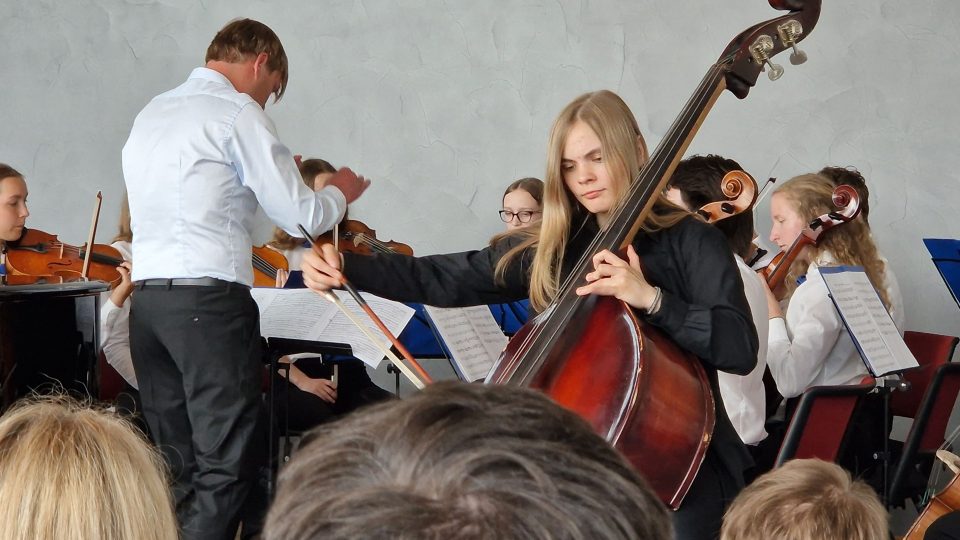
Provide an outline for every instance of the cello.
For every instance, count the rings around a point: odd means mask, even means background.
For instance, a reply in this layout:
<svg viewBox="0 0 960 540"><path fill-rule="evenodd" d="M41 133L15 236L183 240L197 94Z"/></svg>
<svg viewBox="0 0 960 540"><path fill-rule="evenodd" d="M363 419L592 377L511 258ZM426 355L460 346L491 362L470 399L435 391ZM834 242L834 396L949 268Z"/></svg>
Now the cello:
<svg viewBox="0 0 960 540"><path fill-rule="evenodd" d="M640 320L627 304L608 296L578 296L575 292L592 270L592 255L606 249L617 252L631 243L693 137L719 95L726 89L743 99L766 66L771 79L778 79L783 69L771 63L770 58L791 46L799 63L796 44L813 29L820 15L820 0L769 0L770 6L790 13L753 26L737 36L707 73L682 112L631 185L604 228L599 232L544 311L522 328L510 342L485 382L529 386L542 390L561 405L576 412L613 445L646 478L660 499L673 509L679 508L703 461L713 433L715 404L708 378L699 360L681 349L658 330Z"/></svg>

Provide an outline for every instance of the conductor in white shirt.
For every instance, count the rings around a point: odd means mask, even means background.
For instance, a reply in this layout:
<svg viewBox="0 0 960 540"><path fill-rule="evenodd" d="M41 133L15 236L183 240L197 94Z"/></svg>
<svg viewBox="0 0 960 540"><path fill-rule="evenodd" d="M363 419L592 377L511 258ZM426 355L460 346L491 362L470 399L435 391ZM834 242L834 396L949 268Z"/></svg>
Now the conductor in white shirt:
<svg viewBox="0 0 960 540"><path fill-rule="evenodd" d="M313 234L323 233L341 220L347 204L360 196L370 183L347 169L340 169L322 190L314 192L304 185L291 152L280 141L264 108L269 96L282 97L288 81L288 63L282 44L271 29L253 19L231 21L215 36L206 53L206 66L194 69L185 83L154 98L137 116L123 151L123 171L130 202L135 289L130 314L130 337L133 362L149 428L171 467L175 500L183 539L233 539L258 464L252 462L257 437L262 369L258 309L248 290L253 281L250 233L258 203L272 220L292 234L300 222Z"/></svg>

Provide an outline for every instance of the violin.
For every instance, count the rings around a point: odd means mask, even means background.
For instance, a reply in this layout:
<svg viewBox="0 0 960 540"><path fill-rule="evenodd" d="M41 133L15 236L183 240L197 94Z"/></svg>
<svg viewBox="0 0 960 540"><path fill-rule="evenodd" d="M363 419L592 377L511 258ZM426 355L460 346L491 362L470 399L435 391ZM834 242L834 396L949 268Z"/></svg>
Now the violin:
<svg viewBox="0 0 960 540"><path fill-rule="evenodd" d="M750 209L757 198L757 182L748 173L738 170L727 172L721 180L721 190L726 199L721 201L716 201L705 204L697 211L708 223L712 224L724 219L737 215Z"/></svg>
<svg viewBox="0 0 960 540"><path fill-rule="evenodd" d="M832 200L837 209L815 218L805 227L787 250L783 251L772 260L769 265L759 271L771 290L780 298L782 291L785 278L793 262L803 251L807 246L816 246L822 234L835 227L851 221L859 214L861 201L858 192L852 187L848 185L840 185L835 188L832 195Z"/></svg>
<svg viewBox="0 0 960 540"><path fill-rule="evenodd" d="M277 275L280 270L289 271L289 264L285 256L280 252L265 245L252 247L252 264L254 272L254 281L253 285L256 287L277 287Z"/></svg>
<svg viewBox="0 0 960 540"><path fill-rule="evenodd" d="M85 278L104 281L114 286L120 283L121 275L116 269L123 261L122 255L114 248L108 245L94 244L90 254L90 265L86 276L83 275L83 267L87 252L87 246L74 246L61 242L56 235L33 229L24 229L24 233L19 240L7 243L7 252L6 263L9 283L20 282L25 278L11 278L16 275L31 276L51 282L77 281Z"/></svg>
<svg viewBox="0 0 960 540"><path fill-rule="evenodd" d="M318 244L328 243L336 245L339 251L367 255L378 253L397 253L409 256L413 256L413 250L409 245L392 241L382 241L376 238L376 231L368 227L360 221L347 219L340 223L335 229L320 236L317 240ZM335 231L338 235L334 238Z"/></svg>
<svg viewBox="0 0 960 540"><path fill-rule="evenodd" d="M743 99L766 67L772 80L778 78L783 70L769 60L780 52L796 46L815 27L821 10L821 0L769 0L770 6L790 13L755 25L735 37L706 75L608 220L566 278L552 302L513 337L487 377L486 382L539 388L556 402L580 415L644 476L662 502L673 509L678 509L700 470L714 432L716 406L707 374L701 362L651 325L641 320L628 304L609 296L577 296L576 291L593 269L592 255L606 249L616 253L628 247L648 216L690 142L724 89Z"/></svg>

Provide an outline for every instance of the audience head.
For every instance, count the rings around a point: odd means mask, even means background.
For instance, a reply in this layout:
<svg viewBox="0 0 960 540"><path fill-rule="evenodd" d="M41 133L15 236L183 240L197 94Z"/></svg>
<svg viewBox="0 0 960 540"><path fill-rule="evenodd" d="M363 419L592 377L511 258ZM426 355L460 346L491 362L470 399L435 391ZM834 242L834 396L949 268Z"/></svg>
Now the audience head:
<svg viewBox="0 0 960 540"><path fill-rule="evenodd" d="M681 161L671 177L667 194L667 198L687 210L695 212L708 203L725 200L721 185L722 178L729 172L743 169L736 161L716 155L690 157ZM754 235L754 226L752 209L716 222L715 226L724 233L734 253L745 259L751 251L751 246Z"/></svg>
<svg viewBox="0 0 960 540"><path fill-rule="evenodd" d="M811 540L824 539L861 540L885 540L889 538L887 513L873 489L862 481L852 480L850 474L838 465L814 459L790 460L782 466L759 477L739 494L725 514L720 540Z"/></svg>
<svg viewBox="0 0 960 540"><path fill-rule="evenodd" d="M27 202L28 190L23 175L8 165L0 163L0 241L14 241L19 239L23 233L26 219L29 215L26 202Z"/></svg>
<svg viewBox="0 0 960 540"><path fill-rule="evenodd" d="M228 75L237 90L249 94L263 107L269 95L274 95L277 102L283 95L288 84L288 61L283 47L277 35L267 26L260 22L246 18L231 21L218 32L207 49L205 60L209 66L211 62L222 62L230 64L239 64L250 63L257 66L257 71L246 73L239 81Z"/></svg>
<svg viewBox="0 0 960 540"><path fill-rule="evenodd" d="M853 187L860 196L860 216L866 224L868 223L869 207L869 190L865 180L861 173L856 169L852 167L834 167L824 167L819 174L831 180L836 187L843 184Z"/></svg>
<svg viewBox="0 0 960 540"><path fill-rule="evenodd" d="M574 413L567 411L536 391L505 386L445 382L434 384L406 400L374 406L311 432L280 476L277 495L267 519L264 537L271 540L379 538L418 539L555 539L626 538L670 539L670 522L664 506L627 462Z"/></svg>
<svg viewBox="0 0 960 540"><path fill-rule="evenodd" d="M171 496L165 477L161 459L144 438L128 421L113 413L90 408L63 396L21 402L0 416L0 539L102 539L174 540L178 535Z"/></svg>
<svg viewBox="0 0 960 540"><path fill-rule="evenodd" d="M507 225L508 230L524 227L538 220L541 213L543 194L543 182L536 178L528 177L517 180L509 185L504 193L502 201L502 209L499 213L500 217Z"/></svg>

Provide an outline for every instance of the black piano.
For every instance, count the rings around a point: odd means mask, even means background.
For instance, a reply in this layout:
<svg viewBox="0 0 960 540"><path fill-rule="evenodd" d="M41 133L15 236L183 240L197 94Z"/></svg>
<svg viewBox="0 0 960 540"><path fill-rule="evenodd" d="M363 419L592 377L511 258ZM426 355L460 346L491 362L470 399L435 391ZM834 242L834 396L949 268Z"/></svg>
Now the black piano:
<svg viewBox="0 0 960 540"><path fill-rule="evenodd" d="M44 283L0 286L0 411L4 410L17 399L31 393L65 392L83 398L97 395L97 361L99 353L99 317L100 295L109 289L108 284L98 281L80 281L60 284Z"/></svg>

